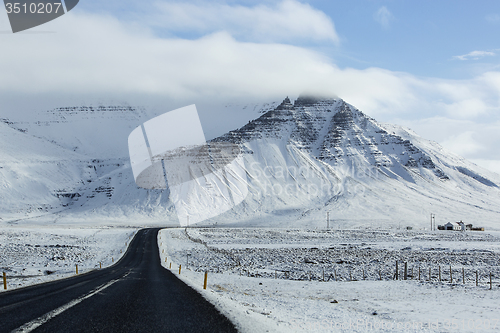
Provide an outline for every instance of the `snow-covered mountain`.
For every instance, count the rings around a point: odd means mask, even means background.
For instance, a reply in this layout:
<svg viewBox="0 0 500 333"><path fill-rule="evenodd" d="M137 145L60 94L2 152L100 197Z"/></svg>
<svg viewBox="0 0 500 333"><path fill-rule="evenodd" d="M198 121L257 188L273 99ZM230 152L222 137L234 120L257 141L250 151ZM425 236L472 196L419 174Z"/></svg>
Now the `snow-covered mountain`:
<svg viewBox="0 0 500 333"><path fill-rule="evenodd" d="M128 134L136 127L156 115L153 111L127 106L98 106L63 107L40 111L29 117L25 114L18 114L11 109L7 117L0 118L0 221L16 221L24 219L45 216L44 221L87 221L90 217L98 222L105 219L128 223L133 220L142 223L146 221L169 222L178 223L169 199L169 191L140 189L136 186L130 166L127 143ZM256 104L230 104L223 106L223 113L249 111L256 116L280 103L258 103Z"/></svg>
<svg viewBox="0 0 500 333"><path fill-rule="evenodd" d="M212 141L230 142L240 146L247 173L249 193L245 200L233 209L205 223L271 226L325 226L328 211L332 226L348 227L360 225L429 227L430 213L434 213L438 224L459 220L492 228L500 228L500 176L479 167L402 127L379 123L343 100L300 97L293 103L287 98L273 109L243 106L254 111L257 119ZM140 189L135 185L126 150L127 137L130 131L149 118L144 110L127 107L109 107L91 111L83 107L52 110L35 122L18 122L8 119L0 127L0 138L3 149L0 173L0 210L5 220L29 216L40 211L51 213L60 220L99 219L157 221L176 223L175 211L168 199L169 191Z"/></svg>
<svg viewBox="0 0 500 333"><path fill-rule="evenodd" d="M479 167L454 154L447 152L436 143L423 139L408 129L388 124L381 124L340 99L319 99L303 97L296 100L293 104L287 99L274 110L268 112L238 130L230 132L217 140L234 142L242 145L250 177L250 188L252 194L240 208L250 217L252 210L262 215L262 223L267 224L269 219L288 221L310 221L322 226L326 224L326 212L329 212L333 225L387 223L395 226L408 225L427 227L430 213L437 214L439 223L457 220L466 220L476 224L495 226L500 216L500 176Z"/></svg>

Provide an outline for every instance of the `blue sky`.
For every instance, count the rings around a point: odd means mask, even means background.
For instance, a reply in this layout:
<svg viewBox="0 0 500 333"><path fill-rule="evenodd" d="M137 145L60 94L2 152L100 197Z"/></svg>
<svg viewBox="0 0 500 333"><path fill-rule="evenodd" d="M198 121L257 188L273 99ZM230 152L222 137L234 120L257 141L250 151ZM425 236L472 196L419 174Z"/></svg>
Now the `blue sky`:
<svg viewBox="0 0 500 333"><path fill-rule="evenodd" d="M463 1L459 0L449 1L407 1L310 1L311 4L320 8L334 20L342 44L337 48L331 48L330 53L339 66L362 68L373 66L396 71L408 72L416 75L455 79L469 78L488 69L498 68L499 59L496 54L500 48L498 34L500 30L500 1ZM495 53L495 56L486 56L461 60L453 57L467 54L473 51L483 51Z"/></svg>
<svg viewBox="0 0 500 333"><path fill-rule="evenodd" d="M293 98L304 92L339 96L379 121L390 122L410 127L423 137L439 142L446 148L483 166L500 172L500 88L500 1L405 1L401 0L317 1L280 0L276 1L178 1L82 0L69 14L24 33L10 34L6 12L0 13L0 101L0 114L4 117L12 113L29 117L35 110L75 103L123 103L153 106L164 112L196 102L200 111L210 104L279 101L288 95ZM223 120L213 115L213 133L229 130L219 124L244 124L252 114L228 114Z"/></svg>
<svg viewBox="0 0 500 333"><path fill-rule="evenodd" d="M290 44L314 49L329 57L340 67L349 67L361 69L372 67L379 67L394 71L408 72L414 75L455 79L469 78L485 71L498 69L500 45L498 35L500 31L500 1L482 1L476 2L460 0L418 1L395 0L391 1L363 0L346 1L332 0L302 1L327 15L334 24L340 42L323 41L291 40L285 41ZM159 1L143 1L139 2L125 1L116 2L88 1L80 1L79 9L98 13L103 12L125 20L133 20L150 11ZM155 33L163 37L172 36L192 39L201 37L213 30L180 29L175 30L156 28ZM212 1L211 4L226 4L230 6L242 6L252 8L260 5L272 7L280 1ZM238 39L244 41L259 41L239 34ZM482 51L474 56L457 58L475 51ZM194 4L206 4L211 2L205 1L193 1Z"/></svg>

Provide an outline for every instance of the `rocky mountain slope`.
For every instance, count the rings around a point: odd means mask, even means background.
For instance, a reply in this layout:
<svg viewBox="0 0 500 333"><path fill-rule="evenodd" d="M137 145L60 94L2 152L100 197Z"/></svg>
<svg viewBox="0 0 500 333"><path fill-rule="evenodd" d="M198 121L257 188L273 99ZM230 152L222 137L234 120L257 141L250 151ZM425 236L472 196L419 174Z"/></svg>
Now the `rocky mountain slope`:
<svg viewBox="0 0 500 333"><path fill-rule="evenodd" d="M282 210L285 214L284 220L288 220L291 207L296 209L292 219L308 221L322 221L321 225L326 224L326 212L340 225L376 223L399 225L427 226L424 221L428 221L430 213L436 213L443 223L456 220L466 220L480 224L495 225L500 211L500 177L444 150L436 143L423 139L408 129L388 124L380 124L351 105L340 99L329 99L299 98L292 104L287 98L275 110L270 111L238 130L230 132L217 140L234 142L244 146L248 170L261 177L251 177L250 185L255 191L243 207L262 213L266 218L261 220L265 225L268 212L273 210L274 218L281 219L277 214Z"/></svg>

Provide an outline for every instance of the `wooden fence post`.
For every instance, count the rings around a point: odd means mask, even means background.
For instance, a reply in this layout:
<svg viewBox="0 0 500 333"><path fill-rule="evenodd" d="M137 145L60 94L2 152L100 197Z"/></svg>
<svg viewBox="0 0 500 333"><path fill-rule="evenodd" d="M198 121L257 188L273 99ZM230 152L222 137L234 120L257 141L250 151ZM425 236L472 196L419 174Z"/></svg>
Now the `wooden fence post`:
<svg viewBox="0 0 500 333"><path fill-rule="evenodd" d="M181 263L179 266L179 274L181 274Z"/></svg>
<svg viewBox="0 0 500 333"><path fill-rule="evenodd" d="M398 270L398 261L396 261L396 270L395 277L397 281L399 277Z"/></svg>
<svg viewBox="0 0 500 333"><path fill-rule="evenodd" d="M419 265L418 272L418 279L420 282L421 278L421 268Z"/></svg>
<svg viewBox="0 0 500 333"><path fill-rule="evenodd" d="M465 270L463 266L462 270L463 284L465 284Z"/></svg>
<svg viewBox="0 0 500 333"><path fill-rule="evenodd" d="M6 274L7 273L3 272L3 282L4 290L7 290L7 285Z"/></svg>
<svg viewBox="0 0 500 333"><path fill-rule="evenodd" d="M478 286L478 273L477 269L475 273L476 277L476 286Z"/></svg>
<svg viewBox="0 0 500 333"><path fill-rule="evenodd" d="M429 281L431 281L431 267L429 267Z"/></svg>
<svg viewBox="0 0 500 333"><path fill-rule="evenodd" d="M205 271L204 281L204 285L203 289L206 289L207 285L207 279L208 271Z"/></svg>
<svg viewBox="0 0 500 333"><path fill-rule="evenodd" d="M452 270L451 264L450 266L450 283L453 283Z"/></svg>
<svg viewBox="0 0 500 333"><path fill-rule="evenodd" d="M407 265L407 262L405 262L404 265L404 280L407 280L407 267L408 269Z"/></svg>
<svg viewBox="0 0 500 333"><path fill-rule="evenodd" d="M490 271L489 276L490 283L489 281L490 285L490 291L492 288L492 275Z"/></svg>

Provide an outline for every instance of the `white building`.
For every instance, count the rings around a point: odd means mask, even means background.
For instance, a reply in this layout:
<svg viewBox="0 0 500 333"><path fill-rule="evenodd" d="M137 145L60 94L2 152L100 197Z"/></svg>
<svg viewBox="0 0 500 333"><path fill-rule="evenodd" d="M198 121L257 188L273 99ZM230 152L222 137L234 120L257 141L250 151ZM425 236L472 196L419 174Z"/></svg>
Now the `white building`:
<svg viewBox="0 0 500 333"><path fill-rule="evenodd" d="M465 224L462 222L449 222L444 225L444 230L465 231Z"/></svg>

